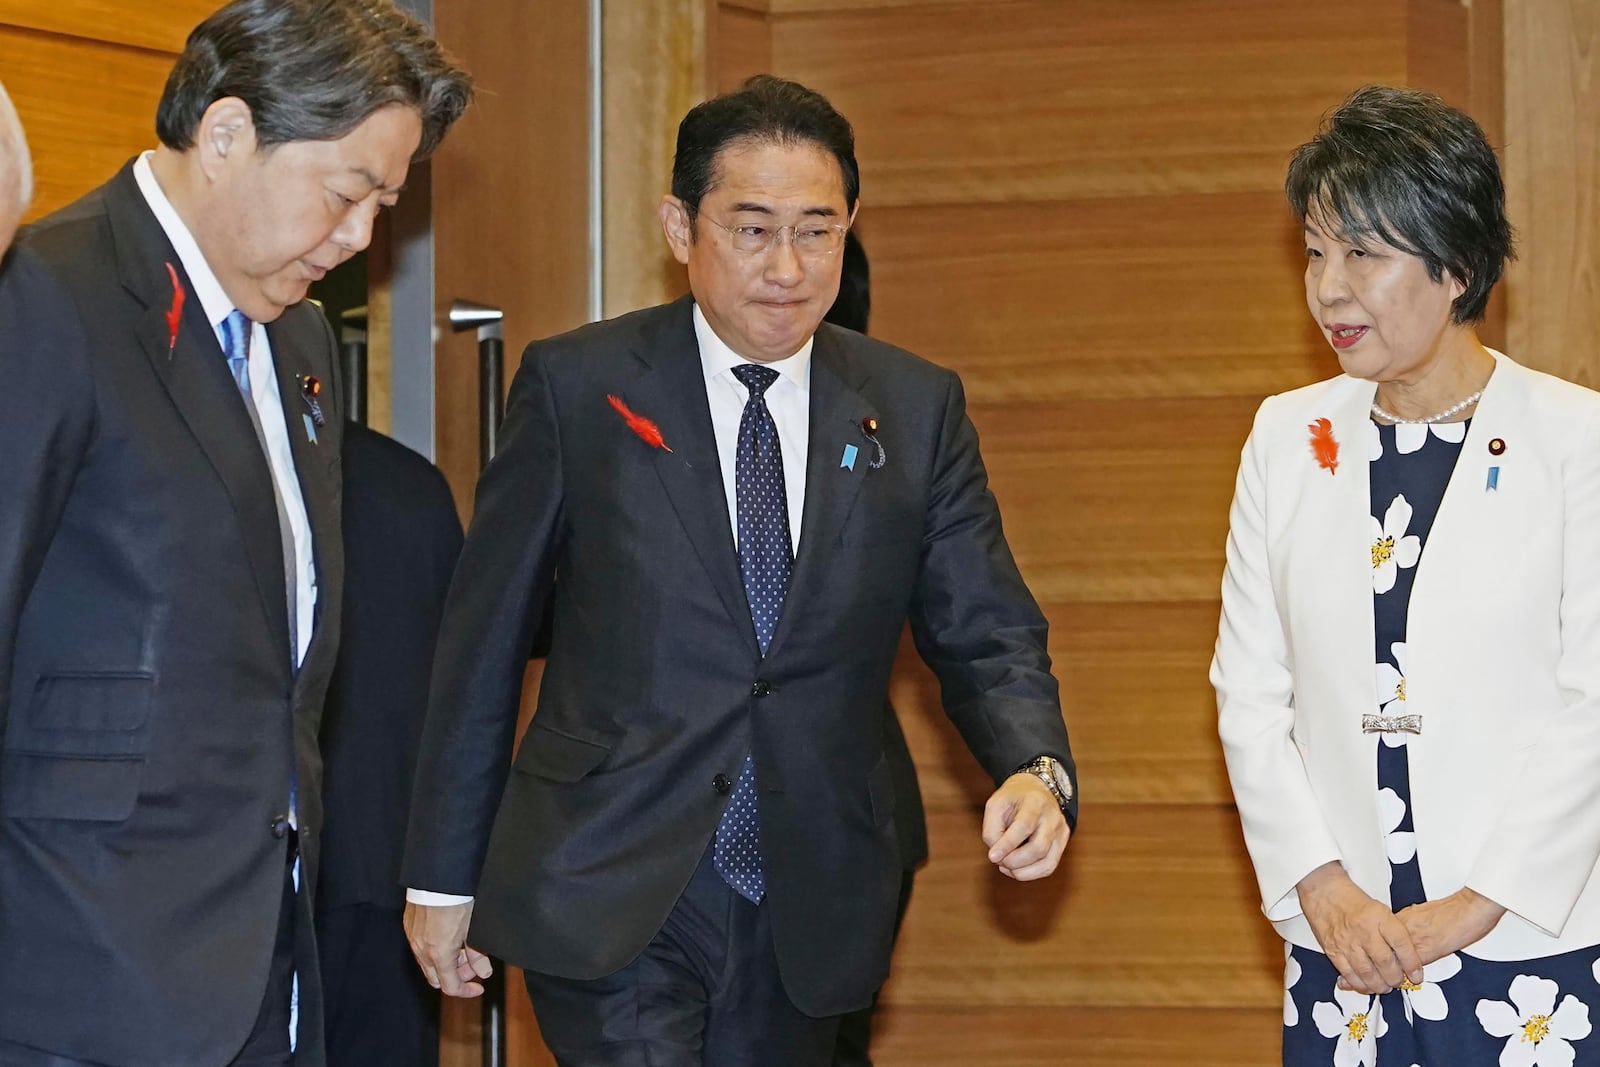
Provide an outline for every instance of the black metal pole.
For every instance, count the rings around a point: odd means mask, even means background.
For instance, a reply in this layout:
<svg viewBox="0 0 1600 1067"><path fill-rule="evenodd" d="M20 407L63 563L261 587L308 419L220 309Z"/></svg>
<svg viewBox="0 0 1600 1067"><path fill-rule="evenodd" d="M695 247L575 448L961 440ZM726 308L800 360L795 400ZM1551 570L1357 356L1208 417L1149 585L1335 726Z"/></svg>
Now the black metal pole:
<svg viewBox="0 0 1600 1067"><path fill-rule="evenodd" d="M480 373L480 449L481 467L486 467L496 454L500 427L503 416L504 343L498 323L478 329L478 342ZM502 960L493 959L493 974L485 980L482 1010L482 1050L485 1067L507 1067L507 1034L505 964Z"/></svg>
<svg viewBox="0 0 1600 1067"><path fill-rule="evenodd" d="M495 457L504 409L504 369L503 314L500 309L457 299L448 310L451 328L459 333L476 327L479 361L480 471ZM484 992L481 998L482 1061L485 1067L507 1067L506 987L503 961L492 958L493 974L483 982Z"/></svg>
<svg viewBox="0 0 1600 1067"><path fill-rule="evenodd" d="M367 390L367 370L368 348L366 341L345 341L341 347L343 370L347 394L347 418L364 426L368 419Z"/></svg>
<svg viewBox="0 0 1600 1067"><path fill-rule="evenodd" d="M493 334L487 329L480 329L478 343L480 371L480 457L482 465L486 467L496 454L500 426L503 418L504 346L503 338Z"/></svg>
<svg viewBox="0 0 1600 1067"><path fill-rule="evenodd" d="M341 347L341 368L346 387L347 418L364 426L368 421L368 310L365 306L346 310L341 315L340 343Z"/></svg>

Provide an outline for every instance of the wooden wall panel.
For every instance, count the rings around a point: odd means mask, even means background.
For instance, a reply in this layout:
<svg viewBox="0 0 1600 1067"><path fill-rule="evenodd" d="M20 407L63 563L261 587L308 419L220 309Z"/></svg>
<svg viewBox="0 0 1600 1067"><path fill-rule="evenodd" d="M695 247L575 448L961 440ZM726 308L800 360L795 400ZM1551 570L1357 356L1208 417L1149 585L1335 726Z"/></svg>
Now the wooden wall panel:
<svg viewBox="0 0 1600 1067"><path fill-rule="evenodd" d="M769 23L759 14L735 9L724 10L717 22L715 81L718 92L732 91L747 78L772 69L772 44Z"/></svg>
<svg viewBox="0 0 1600 1067"><path fill-rule="evenodd" d="M1160 804L1229 805L1232 799L1215 733L1215 704L1207 673L1220 605L1214 600L1176 603L1104 602L1043 603L1051 624L1050 648L1087 800L1095 804ZM919 772L925 804L932 810L977 810L993 788L941 711L937 683L907 639L902 649L891 692ZM1093 822L1086 830L1100 833Z"/></svg>
<svg viewBox="0 0 1600 1067"><path fill-rule="evenodd" d="M1285 151L1304 139L1314 118L1356 84L1405 79L1405 9L1386 0L1363 0L1335 8L1265 0L1235 0L1198 4L1183 0L1086 0L1070 3L949 4L774 19L774 65L785 75L826 88L830 98L863 132L857 149L864 174L863 203L873 206L1278 190L1281 186Z"/></svg>
<svg viewBox="0 0 1600 1067"><path fill-rule="evenodd" d="M678 121L688 109L704 97L708 62L705 0L631 0L626 4L606 4L604 10L604 251L604 314L608 317L671 300L687 290L685 275L668 250L657 217L658 202L669 190Z"/></svg>
<svg viewBox="0 0 1600 1067"><path fill-rule="evenodd" d="M28 219L37 218L69 203L112 177L130 157L155 146L154 113L174 56L76 37L67 37L20 29L0 21L0 74L27 131L35 166L35 197Z"/></svg>
<svg viewBox="0 0 1600 1067"><path fill-rule="evenodd" d="M1232 491L1240 446L1254 409L1254 401L1200 397L1157 401L1081 400L975 407L971 413L982 438L994 492L1001 502L1009 541L1035 596L1048 601L1189 601L1216 597L1220 575L1219 552L1226 534L1225 503Z"/></svg>
<svg viewBox="0 0 1600 1067"><path fill-rule="evenodd" d="M905 1064L920 1067L1149 1067L1267 1067L1278 1062L1281 1009L1219 1010L1030 1007L950 1008L910 1008L890 1004L875 1022L874 1061L881 1064Z"/></svg>
<svg viewBox="0 0 1600 1067"><path fill-rule="evenodd" d="M1309 375L1335 372L1336 365L1316 349L1316 330L1305 308L1301 275L1303 253L1280 193L1262 193L969 204L887 208L873 198L875 175L865 177L860 230L873 258L874 332L938 362L959 367L973 403L1048 403L1094 397L1146 398L1203 395L1259 395L1304 383ZM1279 148L1284 156L1296 142L1291 135ZM1241 303L1243 293L1265 297Z"/></svg>
<svg viewBox="0 0 1600 1067"><path fill-rule="evenodd" d="M0 24L26 28L58 35L125 45L175 56L181 51L191 29L220 6L220 0L165 0L161 3L120 0L56 0L46 3L35 0L0 0ZM9 80L11 70L8 66L3 72Z"/></svg>
<svg viewBox="0 0 1600 1067"><path fill-rule="evenodd" d="M578 327L588 318L588 21L584 4L440 3L435 24L440 39L478 80L477 102L450 135L432 164L438 322L452 299L459 297L504 308L509 380L528 341ZM436 462L448 477L465 513L478 471L477 360L474 334L453 334L444 329L436 341Z"/></svg>
<svg viewBox="0 0 1600 1067"><path fill-rule="evenodd" d="M1505 116L1509 214L1519 231L1521 256L1508 275L1508 354L1526 364L1593 387L1600 387L1600 359L1594 334L1600 319L1600 117L1600 4L1592 0L1530 0L1505 7Z"/></svg>
<svg viewBox="0 0 1600 1067"><path fill-rule="evenodd" d="M1237 822L1230 810L1219 806L1101 805L1060 876L1036 883L1016 883L996 873L985 857L976 812L931 812L930 835L946 846L943 856L919 875L886 996L895 1003L948 1007L1056 1005L1123 1007L1262 1007L1281 1000L1282 943L1256 911L1236 906L1251 884Z"/></svg>

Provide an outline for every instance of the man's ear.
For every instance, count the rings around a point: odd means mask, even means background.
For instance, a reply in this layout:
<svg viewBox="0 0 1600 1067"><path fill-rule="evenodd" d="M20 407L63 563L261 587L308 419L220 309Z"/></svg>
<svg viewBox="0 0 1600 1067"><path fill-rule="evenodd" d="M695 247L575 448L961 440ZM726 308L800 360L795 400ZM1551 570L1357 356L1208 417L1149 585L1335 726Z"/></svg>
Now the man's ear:
<svg viewBox="0 0 1600 1067"><path fill-rule="evenodd" d="M663 197L658 209L658 216L666 239L675 259L681 264L688 264L690 247L694 241L694 226L685 203L671 194Z"/></svg>
<svg viewBox="0 0 1600 1067"><path fill-rule="evenodd" d="M202 115L196 134L195 145L201 169L208 179L215 181L230 163L237 164L250 157L257 150L253 114L248 104L238 97L224 97L213 102Z"/></svg>

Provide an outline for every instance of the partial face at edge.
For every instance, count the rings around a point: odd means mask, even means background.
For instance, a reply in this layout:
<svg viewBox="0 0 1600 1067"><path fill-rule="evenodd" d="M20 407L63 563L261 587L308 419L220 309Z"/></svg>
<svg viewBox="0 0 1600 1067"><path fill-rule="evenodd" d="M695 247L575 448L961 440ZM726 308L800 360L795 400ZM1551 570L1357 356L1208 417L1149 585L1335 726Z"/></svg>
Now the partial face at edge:
<svg viewBox="0 0 1600 1067"><path fill-rule="evenodd" d="M0 85L0 256L8 248L22 216L27 208L32 196L32 174L31 159L20 119L4 89Z"/></svg>

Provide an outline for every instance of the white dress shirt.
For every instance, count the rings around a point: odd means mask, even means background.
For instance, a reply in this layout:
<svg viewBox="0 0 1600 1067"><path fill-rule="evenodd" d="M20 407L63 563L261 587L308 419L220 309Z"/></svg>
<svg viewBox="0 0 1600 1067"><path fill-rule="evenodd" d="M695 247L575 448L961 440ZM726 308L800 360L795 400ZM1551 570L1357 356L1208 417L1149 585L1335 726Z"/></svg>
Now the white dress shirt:
<svg viewBox="0 0 1600 1067"><path fill-rule="evenodd" d="M294 658L298 668L310 643L314 621L317 589L312 540L301 488L295 468L270 344L264 324L253 324L248 362L252 399L267 447L274 487L289 524L294 543L296 603ZM134 175L143 196L178 255L192 288L220 342L220 326L235 309L194 239L158 184L150 164L151 153L145 152L134 164Z"/></svg>
<svg viewBox="0 0 1600 1067"><path fill-rule="evenodd" d="M781 375L763 394L778 431L784 474L791 543L794 554L798 556L804 502L809 436L809 382L814 338L808 338L795 355L765 364ZM753 362L735 353L714 331L696 303L693 309L693 319L733 536L737 545L736 463L739 428L750 390L733 374L733 367ZM475 898L408 888L407 900L420 905L447 906L470 902Z"/></svg>
<svg viewBox="0 0 1600 1067"><path fill-rule="evenodd" d="M798 352L788 358L764 364L781 375L765 392L766 403L778 430L784 474L792 551L798 556L804 500L809 434L809 381L814 338L809 338ZM697 304L693 316L730 520L737 545L736 465L739 427L749 396L748 388L733 374L733 367L752 362L737 354L716 335Z"/></svg>

